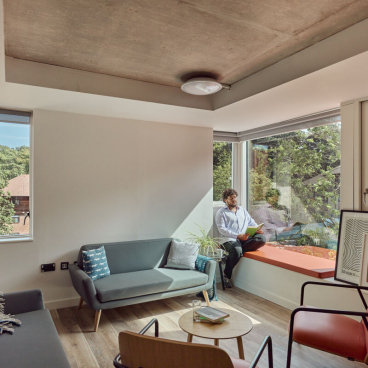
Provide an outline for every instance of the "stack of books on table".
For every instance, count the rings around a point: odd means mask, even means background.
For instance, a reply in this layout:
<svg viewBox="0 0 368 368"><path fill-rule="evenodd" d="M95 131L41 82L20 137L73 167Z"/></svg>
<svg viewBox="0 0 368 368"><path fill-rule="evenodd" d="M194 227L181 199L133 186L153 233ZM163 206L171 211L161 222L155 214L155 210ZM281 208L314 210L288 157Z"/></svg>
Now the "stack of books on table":
<svg viewBox="0 0 368 368"><path fill-rule="evenodd" d="M200 308L197 312L200 318L200 322L207 323L212 323L219 324L223 323L225 318L229 317L229 314L217 309L210 307L203 307L205 308Z"/></svg>

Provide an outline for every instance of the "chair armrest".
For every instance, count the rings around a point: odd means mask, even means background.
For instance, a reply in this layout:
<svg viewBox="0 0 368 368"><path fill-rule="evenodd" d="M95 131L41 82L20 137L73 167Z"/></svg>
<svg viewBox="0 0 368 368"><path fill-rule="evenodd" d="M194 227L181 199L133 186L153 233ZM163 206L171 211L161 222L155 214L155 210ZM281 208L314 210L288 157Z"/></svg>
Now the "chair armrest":
<svg viewBox="0 0 368 368"><path fill-rule="evenodd" d="M272 345L272 341L271 336L266 336L266 337L260 347L252 361L249 366L249 368L256 368L256 366L261 356L267 345L268 345L268 366L269 368L273 368L273 358Z"/></svg>
<svg viewBox="0 0 368 368"><path fill-rule="evenodd" d="M293 311L291 315L291 319L293 319L296 314L297 313L301 311L319 313L333 314L344 315L355 316L368 317L368 313L366 312L349 311L343 310L326 309L310 307L298 307Z"/></svg>
<svg viewBox="0 0 368 368"><path fill-rule="evenodd" d="M43 299L42 291L39 289L33 289L35 290L30 290L18 292L6 293L3 296L5 303L4 314L10 314L14 315L33 311L45 309Z"/></svg>
<svg viewBox="0 0 368 368"><path fill-rule="evenodd" d="M90 307L94 310L93 306L96 302L97 296L96 290L93 282L91 278L77 265L73 264L74 265L69 265L69 271L73 285L75 289L82 298L88 305Z"/></svg>
<svg viewBox="0 0 368 368"><path fill-rule="evenodd" d="M153 324L155 325L155 337L159 337L159 323L157 319L155 318L154 318L138 333L144 335Z"/></svg>
<svg viewBox="0 0 368 368"><path fill-rule="evenodd" d="M206 265L205 272L208 276L208 280L206 286L206 290L210 289L211 288L213 284L213 280L215 275L216 269L216 264L217 262L213 260L209 260Z"/></svg>
<svg viewBox="0 0 368 368"><path fill-rule="evenodd" d="M138 333L142 335L146 333L153 324L155 325L155 337L159 337L159 323L157 319L155 318L153 319ZM119 353L114 359L113 363L116 368L128 368L119 363L121 357Z"/></svg>
<svg viewBox="0 0 368 368"><path fill-rule="evenodd" d="M368 290L368 287L366 287L355 285L334 284L321 282L308 281L308 282L303 283L301 290L301 300L300 305L302 306L304 303L304 295L305 287L308 285L326 286L340 288L356 289L358 292L360 296L364 306L367 311L368 307L368 306L362 294L361 290Z"/></svg>
<svg viewBox="0 0 368 368"><path fill-rule="evenodd" d="M119 368L129 368L125 366L124 366L120 363L119 362L121 357L120 354L120 352L114 359L113 361L114 367Z"/></svg>

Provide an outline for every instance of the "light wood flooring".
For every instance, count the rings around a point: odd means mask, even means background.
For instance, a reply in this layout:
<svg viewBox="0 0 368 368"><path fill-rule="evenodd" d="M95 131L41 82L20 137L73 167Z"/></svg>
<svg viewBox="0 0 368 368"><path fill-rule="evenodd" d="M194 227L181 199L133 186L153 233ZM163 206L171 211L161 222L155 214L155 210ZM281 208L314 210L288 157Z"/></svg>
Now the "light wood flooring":
<svg viewBox="0 0 368 368"><path fill-rule="evenodd" d="M118 352L118 333L123 330L128 330L138 332L154 317L158 318L160 326L160 337L183 341L187 341L187 334L180 329L177 322L180 316L190 310L190 302L196 297L192 295L124 307L103 311L98 332L93 332L94 318L94 312L85 305L80 310L76 307L59 309L51 311L52 316L71 366L75 368L86 367L90 368L99 367L113 367L113 359ZM254 328L248 335L243 336L243 341L246 360L251 361L253 356L266 335L272 335L274 351L274 368L285 368L286 364L287 338L287 327L291 311L237 288L232 288L225 291L218 290L219 301L210 303L215 307L233 309L244 313L253 320ZM362 368L366 366L362 363L350 362L345 359L293 343L292 368ZM227 351L231 356L238 357L238 352L236 339L232 340L220 340L220 347ZM267 368L267 353L257 365L261 368ZM194 337L193 342L213 344L213 340L202 339ZM153 329L147 333L153 335Z"/></svg>

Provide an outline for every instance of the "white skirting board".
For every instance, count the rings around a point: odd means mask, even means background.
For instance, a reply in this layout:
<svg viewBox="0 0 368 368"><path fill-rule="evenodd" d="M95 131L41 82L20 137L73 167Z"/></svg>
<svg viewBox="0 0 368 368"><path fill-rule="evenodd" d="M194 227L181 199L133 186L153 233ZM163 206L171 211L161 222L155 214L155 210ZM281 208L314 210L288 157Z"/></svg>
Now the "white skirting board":
<svg viewBox="0 0 368 368"><path fill-rule="evenodd" d="M50 310L64 308L78 306L80 298L81 297L75 297L77 298L72 298L68 299L51 301L44 302L45 306L45 308Z"/></svg>
<svg viewBox="0 0 368 368"><path fill-rule="evenodd" d="M298 307L300 305L299 304L293 301L289 300L282 296L278 295L275 294L268 290L262 289L256 286L236 279L233 283L234 285L235 286L241 289L263 298L288 309L292 310Z"/></svg>
<svg viewBox="0 0 368 368"><path fill-rule="evenodd" d="M242 258L234 270L232 280L235 286L286 308L292 310L300 305L301 286L304 282L311 281L330 283L338 283L331 278L327 279L318 279L278 267L254 260L246 258ZM306 287L305 294L304 305L330 309L350 310L355 311L364 311L364 307L357 291L325 286L317 286L311 285Z"/></svg>

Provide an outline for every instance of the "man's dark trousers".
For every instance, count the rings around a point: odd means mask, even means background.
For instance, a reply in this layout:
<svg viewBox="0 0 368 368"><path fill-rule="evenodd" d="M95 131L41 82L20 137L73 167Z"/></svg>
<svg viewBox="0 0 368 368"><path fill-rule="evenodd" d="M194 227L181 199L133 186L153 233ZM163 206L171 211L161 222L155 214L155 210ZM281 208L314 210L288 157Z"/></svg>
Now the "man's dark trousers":
<svg viewBox="0 0 368 368"><path fill-rule="evenodd" d="M254 251L260 248L265 245L266 240L264 236L260 234L255 234L254 236L250 237L245 241L238 240L231 242L227 242L223 244L224 247L229 254L227 259L225 268L224 273L227 278L231 279L233 269L240 259L245 252Z"/></svg>

